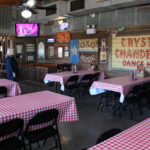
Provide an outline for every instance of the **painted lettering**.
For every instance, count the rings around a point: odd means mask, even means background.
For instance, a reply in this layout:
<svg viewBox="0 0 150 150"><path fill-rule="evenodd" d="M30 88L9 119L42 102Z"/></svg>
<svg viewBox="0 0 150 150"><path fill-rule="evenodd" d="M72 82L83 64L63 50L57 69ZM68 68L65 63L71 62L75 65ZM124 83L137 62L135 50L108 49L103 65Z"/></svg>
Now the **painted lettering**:
<svg viewBox="0 0 150 150"><path fill-rule="evenodd" d="M141 38L134 38L135 47L138 47L140 39Z"/></svg>
<svg viewBox="0 0 150 150"><path fill-rule="evenodd" d="M146 40L143 36L141 39L141 44L140 45L141 47L145 47L146 45L146 41L144 40Z"/></svg>
<svg viewBox="0 0 150 150"><path fill-rule="evenodd" d="M128 38L128 47L133 47L133 38Z"/></svg>
<svg viewBox="0 0 150 150"><path fill-rule="evenodd" d="M119 49L116 49L115 52L115 57L118 58L120 57L119 53Z"/></svg>
<svg viewBox="0 0 150 150"><path fill-rule="evenodd" d="M125 41L126 43L126 38L121 38L121 43L122 47L126 47Z"/></svg>

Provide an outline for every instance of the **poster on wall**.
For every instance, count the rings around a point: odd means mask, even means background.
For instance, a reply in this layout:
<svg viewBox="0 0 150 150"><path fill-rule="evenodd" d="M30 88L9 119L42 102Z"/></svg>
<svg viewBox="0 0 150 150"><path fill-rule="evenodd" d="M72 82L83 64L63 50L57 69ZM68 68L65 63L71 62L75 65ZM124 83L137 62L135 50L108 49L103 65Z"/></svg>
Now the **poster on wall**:
<svg viewBox="0 0 150 150"><path fill-rule="evenodd" d="M71 40L70 43L70 63L75 64L79 64L79 40Z"/></svg>
<svg viewBox="0 0 150 150"><path fill-rule="evenodd" d="M104 39L103 38L101 42L100 53L100 63L106 63L107 61L107 50L108 50L106 46L106 40Z"/></svg>
<svg viewBox="0 0 150 150"><path fill-rule="evenodd" d="M98 39L96 38L92 39L83 39L79 40L79 52L98 52Z"/></svg>
<svg viewBox="0 0 150 150"><path fill-rule="evenodd" d="M150 70L150 35L141 35L137 36L129 36L117 37L112 40L112 66L113 68L126 69L136 69L137 65L141 64L145 66L144 67Z"/></svg>

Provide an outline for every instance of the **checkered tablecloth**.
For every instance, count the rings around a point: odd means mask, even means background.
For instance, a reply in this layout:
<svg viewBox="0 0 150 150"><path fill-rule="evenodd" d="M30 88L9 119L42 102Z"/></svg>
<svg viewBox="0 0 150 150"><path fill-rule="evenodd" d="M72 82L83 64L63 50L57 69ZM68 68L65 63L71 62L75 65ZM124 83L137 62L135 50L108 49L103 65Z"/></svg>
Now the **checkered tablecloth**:
<svg viewBox="0 0 150 150"><path fill-rule="evenodd" d="M67 122L78 121L79 119L77 111L76 104L74 98L66 96L48 91L41 91L43 92L38 92L34 93L21 95L12 97L4 98L3 97L0 101L0 123L5 122L8 120L14 119L17 118L22 118L25 122L25 126L29 120L30 119L36 114L39 112L50 109L56 109L59 111L58 122Z"/></svg>
<svg viewBox="0 0 150 150"><path fill-rule="evenodd" d="M21 94L21 90L17 82L12 81L10 80L4 79L0 79L0 86L5 86L7 89L7 96L16 96Z"/></svg>
<svg viewBox="0 0 150 150"><path fill-rule="evenodd" d="M142 122L128 129L105 141L95 146L88 149L89 150L150 150L150 117Z"/></svg>
<svg viewBox="0 0 150 150"><path fill-rule="evenodd" d="M105 90L109 90L121 93L121 96L120 101L123 102L124 100L124 95L125 97L133 86L144 83L145 82L150 82L150 77L146 77L140 78L136 80L131 80L131 77L129 76L120 76L122 77L117 77L103 80L101 81L97 81L93 82L92 87L91 85L90 91L91 95L94 95L105 92Z"/></svg>
<svg viewBox="0 0 150 150"><path fill-rule="evenodd" d="M97 72L100 72L101 73L99 77L99 80L103 80L105 77L104 72L96 71L81 70L76 73L70 72L64 72L54 73L46 74L45 79L44 77L44 82L46 83L54 81L55 82L59 82L63 87L64 85L64 84L67 80L68 78L74 75L79 75L79 80L77 81L81 81L80 80L84 75L89 74L93 74Z"/></svg>

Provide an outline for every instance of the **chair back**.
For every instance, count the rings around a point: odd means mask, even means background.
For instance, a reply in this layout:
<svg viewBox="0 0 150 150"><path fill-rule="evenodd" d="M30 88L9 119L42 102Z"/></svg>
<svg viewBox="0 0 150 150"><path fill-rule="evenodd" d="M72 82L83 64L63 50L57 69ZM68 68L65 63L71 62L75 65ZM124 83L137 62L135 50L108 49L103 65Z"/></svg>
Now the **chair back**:
<svg viewBox="0 0 150 150"><path fill-rule="evenodd" d="M91 86L93 78L93 75L91 74L86 74L88 75L84 75L80 81L80 85L84 87L84 86L89 87Z"/></svg>
<svg viewBox="0 0 150 150"><path fill-rule="evenodd" d="M96 142L96 144L97 144L104 141L105 140L106 140L111 137L123 131L119 130L121 129L114 128L112 129L111 129L105 132L99 136Z"/></svg>
<svg viewBox="0 0 150 150"><path fill-rule="evenodd" d="M129 92L126 97L133 96L137 96L138 94L142 89L142 85L135 85Z"/></svg>
<svg viewBox="0 0 150 150"><path fill-rule="evenodd" d="M77 87L78 83L79 76L78 75L74 75L69 78L68 79L65 83L64 87L65 85L65 89L66 88L74 87L75 89Z"/></svg>
<svg viewBox="0 0 150 150"><path fill-rule="evenodd" d="M98 73L93 74L93 81L97 81L99 79L100 73L101 72L96 72Z"/></svg>
<svg viewBox="0 0 150 150"><path fill-rule="evenodd" d="M5 94L6 97L7 92L7 88L4 86L0 86L0 94Z"/></svg>
<svg viewBox="0 0 150 150"><path fill-rule="evenodd" d="M63 65L62 63L62 71L71 71L71 64L64 63Z"/></svg>
<svg viewBox="0 0 150 150"><path fill-rule="evenodd" d="M57 72L62 72L62 64L58 64L57 67Z"/></svg>
<svg viewBox="0 0 150 150"><path fill-rule="evenodd" d="M0 138L7 135L11 135L11 134L16 132L17 134L18 132L17 137L19 135L23 128L24 122L23 120L18 118L18 119L11 120L4 123L0 124Z"/></svg>
<svg viewBox="0 0 150 150"><path fill-rule="evenodd" d="M54 109L50 109L52 110L47 110L39 113L37 114L31 119L29 121L26 128L26 131L28 131L30 127L38 125L47 123L51 123L52 125L55 124L58 116L58 110Z"/></svg>

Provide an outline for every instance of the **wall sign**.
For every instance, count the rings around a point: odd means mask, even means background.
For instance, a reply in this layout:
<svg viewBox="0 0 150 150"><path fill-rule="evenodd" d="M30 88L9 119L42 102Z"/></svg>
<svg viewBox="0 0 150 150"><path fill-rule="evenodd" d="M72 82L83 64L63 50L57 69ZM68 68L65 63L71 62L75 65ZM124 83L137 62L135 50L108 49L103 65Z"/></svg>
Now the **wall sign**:
<svg viewBox="0 0 150 150"><path fill-rule="evenodd" d="M85 39L79 40L79 52L98 52L98 39L94 38L96 39Z"/></svg>
<svg viewBox="0 0 150 150"><path fill-rule="evenodd" d="M79 55L80 63L87 64L95 63L96 65L98 62L98 54L96 53L81 53L81 51Z"/></svg>
<svg viewBox="0 0 150 150"><path fill-rule="evenodd" d="M144 68L150 68L150 35L141 35L139 36L131 36L121 37L117 37L112 40L112 67L115 68L133 69L136 69L137 65L142 64L146 67Z"/></svg>
<svg viewBox="0 0 150 150"><path fill-rule="evenodd" d="M70 33L68 32L58 32L60 33L56 33L56 37L57 41L61 43L64 42L69 42L70 40Z"/></svg>

